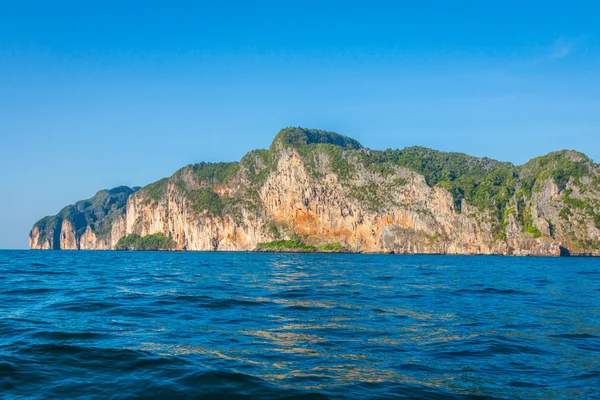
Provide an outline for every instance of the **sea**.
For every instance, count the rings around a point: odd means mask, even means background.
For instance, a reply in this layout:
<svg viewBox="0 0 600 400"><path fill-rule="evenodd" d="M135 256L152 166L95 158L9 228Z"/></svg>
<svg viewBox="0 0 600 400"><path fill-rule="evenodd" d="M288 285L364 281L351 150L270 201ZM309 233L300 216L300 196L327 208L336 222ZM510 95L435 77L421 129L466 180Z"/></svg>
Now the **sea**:
<svg viewBox="0 0 600 400"><path fill-rule="evenodd" d="M592 258L525 258L517 257L326 254L63 251L0 251L0 398L5 399L357 399L413 398L418 399L600 399L600 260Z"/></svg>

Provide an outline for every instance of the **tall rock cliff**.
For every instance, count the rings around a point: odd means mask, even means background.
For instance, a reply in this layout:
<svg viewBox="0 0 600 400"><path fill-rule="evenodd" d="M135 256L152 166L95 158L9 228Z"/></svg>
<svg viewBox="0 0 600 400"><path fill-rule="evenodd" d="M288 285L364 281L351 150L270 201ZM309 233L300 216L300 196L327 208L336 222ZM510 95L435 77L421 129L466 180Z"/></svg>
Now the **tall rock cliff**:
<svg viewBox="0 0 600 400"><path fill-rule="evenodd" d="M125 230L125 210L128 197L138 189L123 186L108 190L101 190L93 197L65 207L56 215L43 218L34 225L30 234L29 242L32 249L66 249L70 250L83 249L113 249Z"/></svg>
<svg viewBox="0 0 600 400"><path fill-rule="evenodd" d="M93 198L65 208L58 215L44 218L34 225L30 235L31 249L116 249L123 238L142 238L161 233L179 250L217 251L246 251L264 247L265 243L292 239L317 249L341 249L357 252L532 255L600 255L600 168L584 155L573 151L561 151L537 158L522 166L454 153L445 153L419 147L396 150L377 151L364 148L355 140L330 132L289 127L278 133L269 149L249 152L240 162L195 164L182 168L173 175L138 190L123 187L100 192Z"/></svg>

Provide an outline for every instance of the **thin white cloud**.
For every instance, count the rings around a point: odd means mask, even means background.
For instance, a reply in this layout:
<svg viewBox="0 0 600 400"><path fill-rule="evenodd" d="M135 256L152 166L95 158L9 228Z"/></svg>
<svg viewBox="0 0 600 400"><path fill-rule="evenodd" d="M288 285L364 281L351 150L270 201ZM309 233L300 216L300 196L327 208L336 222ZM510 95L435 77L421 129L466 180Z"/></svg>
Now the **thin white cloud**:
<svg viewBox="0 0 600 400"><path fill-rule="evenodd" d="M556 60L564 58L570 55L574 50L574 43L569 41L562 37L560 37L554 42L546 58L548 60Z"/></svg>
<svg viewBox="0 0 600 400"><path fill-rule="evenodd" d="M541 65L550 63L567 58L575 53L579 45L581 45L581 39L575 39L562 37L558 37L551 45L537 48L535 53L531 53L529 57L516 57L507 67L511 70L536 67Z"/></svg>

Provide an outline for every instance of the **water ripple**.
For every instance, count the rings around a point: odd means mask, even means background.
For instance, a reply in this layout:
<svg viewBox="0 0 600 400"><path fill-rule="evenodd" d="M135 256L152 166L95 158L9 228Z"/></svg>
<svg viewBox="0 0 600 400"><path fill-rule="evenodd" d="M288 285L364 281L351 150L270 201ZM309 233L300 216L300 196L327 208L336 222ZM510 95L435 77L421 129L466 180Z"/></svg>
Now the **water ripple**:
<svg viewBox="0 0 600 400"><path fill-rule="evenodd" d="M0 393L2 398L238 398L242 399L391 398L473 399L482 398L597 398L600 385L600 272L596 259L353 255L126 252L50 252L0 251Z"/></svg>

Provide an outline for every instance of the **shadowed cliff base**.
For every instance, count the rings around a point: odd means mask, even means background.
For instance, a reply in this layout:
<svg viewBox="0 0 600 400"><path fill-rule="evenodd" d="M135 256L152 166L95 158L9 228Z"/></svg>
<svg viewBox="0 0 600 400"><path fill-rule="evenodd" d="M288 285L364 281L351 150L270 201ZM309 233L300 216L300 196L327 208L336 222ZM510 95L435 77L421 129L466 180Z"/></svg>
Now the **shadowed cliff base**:
<svg viewBox="0 0 600 400"><path fill-rule="evenodd" d="M66 207L55 216L46 217L34 224L30 236L30 248L35 249L159 249L201 251L280 251L421 254L488 254L558 256L575 255L600 255L600 168L590 159L577 151L563 150L536 158L521 166L459 153L446 153L422 147L412 147L399 150L370 150L355 140L332 132L300 128L285 128L276 135L269 149L249 151L239 162L203 163L186 166L171 176L141 188L122 187L98 192L93 198Z"/></svg>

